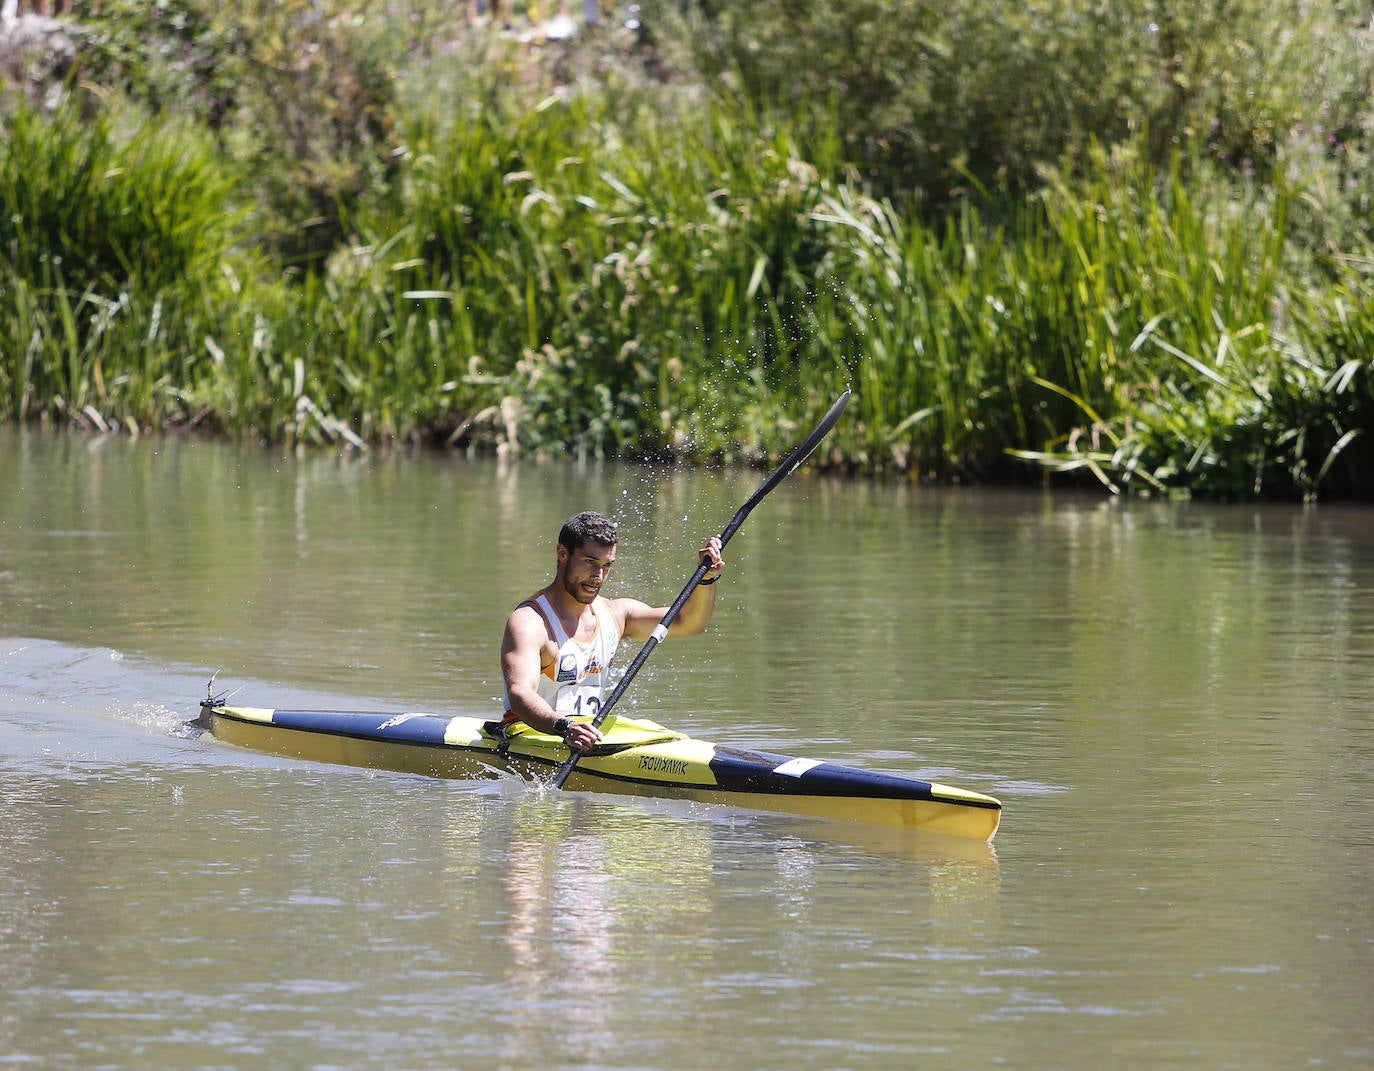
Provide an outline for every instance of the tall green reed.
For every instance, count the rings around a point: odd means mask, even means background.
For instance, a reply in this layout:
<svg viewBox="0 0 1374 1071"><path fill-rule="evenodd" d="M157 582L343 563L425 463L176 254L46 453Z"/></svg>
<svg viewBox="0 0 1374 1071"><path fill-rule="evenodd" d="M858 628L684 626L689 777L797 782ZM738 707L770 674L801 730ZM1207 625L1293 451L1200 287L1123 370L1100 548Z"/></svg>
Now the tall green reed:
<svg viewBox="0 0 1374 1071"><path fill-rule="evenodd" d="M447 382L466 373L489 407L514 415L520 441L529 448L615 453L630 450L716 453L727 447L741 380L763 392L794 376L799 345L787 309L805 299L827 250L811 211L823 187L815 166L798 159L784 130L766 139L719 108L688 108L664 117L661 100L626 92L549 98L529 113L509 116L493 109L465 124L419 123L410 131L402 197L365 206L356 221L363 245L384 254L412 291L448 296L455 335L477 342L472 352L435 354ZM831 362L832 381L842 378L842 366Z"/></svg>
<svg viewBox="0 0 1374 1071"><path fill-rule="evenodd" d="M104 408L121 414L120 420L162 422L169 418L185 352L185 323L197 313L188 307L206 285L214 289L224 258L231 254L238 212L231 198L232 186L206 138L184 124L131 118L132 130L116 130L112 116L84 117L70 107L47 119L23 107L0 119L0 244L7 260L1 282L8 299L0 319L0 350L15 357L5 390L9 417L35 416L50 407L59 413Z"/></svg>
<svg viewBox="0 0 1374 1071"><path fill-rule="evenodd" d="M1030 279L1047 268L1070 296L1050 332L1061 340L1058 363L1035 379L1060 402L1041 450L1018 453L1061 470L1088 469L1110 486L1135 482L1157 489L1190 489L1224 497L1295 493L1281 454L1295 429L1283 426L1273 399L1285 389L1287 366L1273 332L1294 284L1288 226L1291 195L1280 179L1266 184L1234 181L1180 155L1162 176L1140 161L1100 158L1092 182L1056 186L1044 195L1044 240L1022 273ZM1065 418L1064 400L1079 410Z"/></svg>

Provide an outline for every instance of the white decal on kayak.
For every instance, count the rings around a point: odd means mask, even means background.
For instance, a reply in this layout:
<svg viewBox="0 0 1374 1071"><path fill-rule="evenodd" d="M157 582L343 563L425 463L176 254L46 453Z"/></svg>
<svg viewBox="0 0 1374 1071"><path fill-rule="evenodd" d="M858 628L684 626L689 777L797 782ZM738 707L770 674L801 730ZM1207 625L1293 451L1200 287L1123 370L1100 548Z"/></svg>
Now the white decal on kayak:
<svg viewBox="0 0 1374 1071"><path fill-rule="evenodd" d="M773 773L795 777L800 777L805 773L815 767L821 765L820 761L816 760L800 758L795 758L787 761L774 768Z"/></svg>
<svg viewBox="0 0 1374 1071"><path fill-rule="evenodd" d="M385 730L403 724L407 721L416 718L430 717L429 713L413 712L396 715L390 718L378 726L378 730Z"/></svg>

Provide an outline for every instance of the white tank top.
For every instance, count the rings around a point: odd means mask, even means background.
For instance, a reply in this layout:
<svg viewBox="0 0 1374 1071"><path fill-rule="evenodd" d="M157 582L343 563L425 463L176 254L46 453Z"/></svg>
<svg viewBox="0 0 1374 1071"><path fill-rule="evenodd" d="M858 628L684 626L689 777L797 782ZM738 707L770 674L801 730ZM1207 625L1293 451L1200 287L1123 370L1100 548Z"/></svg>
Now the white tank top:
<svg viewBox="0 0 1374 1071"><path fill-rule="evenodd" d="M583 644L568 636L546 595L541 593L529 603L544 619L557 644L557 655L553 663L543 669L539 681L539 693L555 710L559 717L593 718L598 711L609 683L609 669L621 637L614 617L604 599L598 596L591 605L598 624L590 642Z"/></svg>

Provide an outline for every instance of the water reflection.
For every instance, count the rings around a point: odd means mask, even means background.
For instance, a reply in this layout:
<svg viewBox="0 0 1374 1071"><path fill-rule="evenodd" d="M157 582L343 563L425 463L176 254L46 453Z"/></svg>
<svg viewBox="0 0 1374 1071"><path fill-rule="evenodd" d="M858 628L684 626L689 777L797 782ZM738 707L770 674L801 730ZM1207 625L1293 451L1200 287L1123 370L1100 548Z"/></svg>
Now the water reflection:
<svg viewBox="0 0 1374 1071"><path fill-rule="evenodd" d="M599 1062L611 1038L606 1024L616 986L610 955L612 946L610 890L598 838L576 830L576 808L565 809L560 817L574 819L545 827L546 808L517 807L505 858L503 883L508 911L502 933L510 956L511 989L505 999L511 1018L503 1037L503 1059L508 1067L533 1067L551 1029L567 1045L569 1059L579 1062Z"/></svg>
<svg viewBox="0 0 1374 1071"><path fill-rule="evenodd" d="M505 808L485 811L483 827L474 832L467 808L455 809L446 840L454 870L465 871L473 861L475 839L489 858L500 858L500 898L480 921L458 914L454 924L494 926L506 953L499 968L506 981L487 1009L499 1024L501 1067L524 1068L549 1059L551 1043L564 1063L599 1067L623 1051L626 1027L638 1008L649 1003L660 1017L692 992L709 1002L729 991L750 1002L781 979L828 973L825 931L844 944L851 920L834 915L833 880L849 866L857 876L875 867L888 867L907 901L916 898L928 907L939 936L925 955L941 958L962 947L964 956L996 934L997 866L991 847L940 837L884 837L861 826L743 814L707 807L545 795L539 790L510 785ZM893 945L864 940L846 950L852 967L876 968Z"/></svg>

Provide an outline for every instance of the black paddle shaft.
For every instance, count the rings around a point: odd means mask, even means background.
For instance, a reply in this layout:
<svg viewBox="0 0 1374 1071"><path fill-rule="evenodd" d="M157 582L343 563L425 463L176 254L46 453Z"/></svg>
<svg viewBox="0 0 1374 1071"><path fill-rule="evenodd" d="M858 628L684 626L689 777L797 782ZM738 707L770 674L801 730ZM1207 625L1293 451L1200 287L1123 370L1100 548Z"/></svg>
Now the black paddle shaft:
<svg viewBox="0 0 1374 1071"><path fill-rule="evenodd" d="M801 465L835 426L849 401L851 391L845 390L804 442L794 450L735 514L719 537L722 548L738 530L755 507L779 484ZM633 659L590 723L600 726L660 641L666 638L669 628L709 569L709 560L703 559L687 583ZM554 788L561 788L582 755L581 751L574 749L560 767L552 783Z"/></svg>

